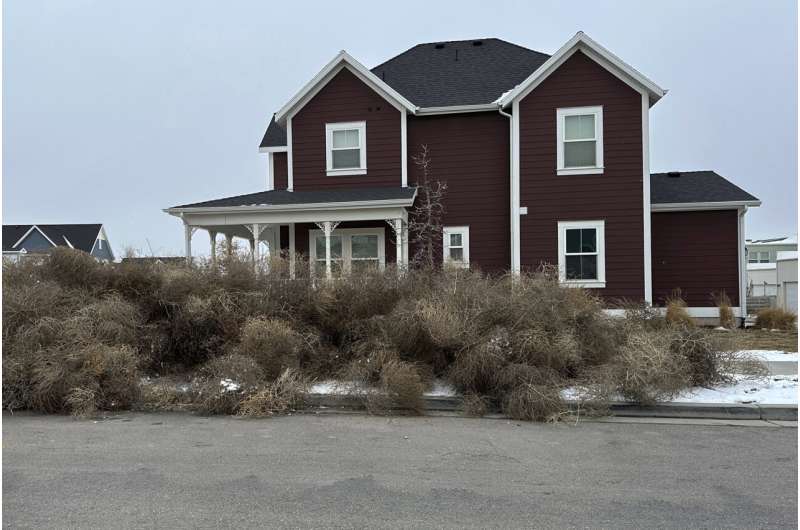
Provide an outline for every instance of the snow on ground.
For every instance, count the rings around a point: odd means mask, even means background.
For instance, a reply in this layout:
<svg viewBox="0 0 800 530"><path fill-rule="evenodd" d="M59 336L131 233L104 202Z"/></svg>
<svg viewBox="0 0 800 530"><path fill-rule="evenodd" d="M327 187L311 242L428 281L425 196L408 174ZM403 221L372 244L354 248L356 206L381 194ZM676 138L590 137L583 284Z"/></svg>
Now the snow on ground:
<svg viewBox="0 0 800 530"><path fill-rule="evenodd" d="M778 350L744 350L739 352L740 354L752 356L764 361L798 361L798 353L789 353Z"/></svg>
<svg viewBox="0 0 800 530"><path fill-rule="evenodd" d="M225 378L226 379L221 379L220 384L221 388L220 393L230 392L234 392L238 391L241 387L241 385L231 379Z"/></svg>
<svg viewBox="0 0 800 530"><path fill-rule="evenodd" d="M736 375L734 382L728 385L723 385L713 389L698 387L685 391L673 400L674 402L715 403L747 403L770 404L798 404L798 375L777 375L762 377L748 377Z"/></svg>
<svg viewBox="0 0 800 530"><path fill-rule="evenodd" d="M343 395L363 393L365 390L359 387L357 383L353 382L328 380L330 381L317 382L309 388L309 393L313 394L336 395ZM433 384L430 390L424 393L425 396L432 397L450 397L459 395L451 386L444 382L436 380Z"/></svg>

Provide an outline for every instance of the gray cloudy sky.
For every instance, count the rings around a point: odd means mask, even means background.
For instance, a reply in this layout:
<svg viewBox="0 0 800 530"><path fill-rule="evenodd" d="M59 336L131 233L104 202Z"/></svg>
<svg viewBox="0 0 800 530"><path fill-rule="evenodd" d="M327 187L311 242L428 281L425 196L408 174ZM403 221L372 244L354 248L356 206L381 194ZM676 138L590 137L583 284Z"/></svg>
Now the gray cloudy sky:
<svg viewBox="0 0 800 530"><path fill-rule="evenodd" d="M171 205L257 191L266 184L266 157L256 151L269 117L342 48L370 67L420 42L496 37L551 54L580 29L670 91L651 111L651 164L653 171L714 169L763 200L764 205L748 214L747 237L779 235L797 231L797 9L794 0L726 1L454 2L406 1L399 11L379 2L309 2L110 0L7 0L3 2L3 223L104 222L118 255L126 247L163 254L182 253L183 233L179 221L160 210ZM207 253L207 236L195 235L196 250Z"/></svg>

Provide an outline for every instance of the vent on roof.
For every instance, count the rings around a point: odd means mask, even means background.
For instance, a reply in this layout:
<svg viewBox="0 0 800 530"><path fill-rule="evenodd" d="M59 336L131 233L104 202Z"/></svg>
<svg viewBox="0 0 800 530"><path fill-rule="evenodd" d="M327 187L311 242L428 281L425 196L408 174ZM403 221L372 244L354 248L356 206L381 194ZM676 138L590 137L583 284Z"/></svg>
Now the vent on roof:
<svg viewBox="0 0 800 530"><path fill-rule="evenodd" d="M477 41L473 41L472 44L474 46L481 46L483 45L483 41L479 40L475 40Z"/></svg>
<svg viewBox="0 0 800 530"><path fill-rule="evenodd" d="M672 171L667 173L667 176L671 178L679 178L681 175L681 173L677 171Z"/></svg>
<svg viewBox="0 0 800 530"><path fill-rule="evenodd" d="M437 43L439 44L435 44L435 49L441 49L445 48L445 44L443 43Z"/></svg>

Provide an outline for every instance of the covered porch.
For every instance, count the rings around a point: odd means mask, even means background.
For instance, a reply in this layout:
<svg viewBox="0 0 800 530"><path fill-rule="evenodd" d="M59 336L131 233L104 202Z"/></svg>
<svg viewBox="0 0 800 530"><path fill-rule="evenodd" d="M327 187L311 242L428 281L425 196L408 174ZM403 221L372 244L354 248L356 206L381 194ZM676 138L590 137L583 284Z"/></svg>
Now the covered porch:
<svg viewBox="0 0 800 530"><path fill-rule="evenodd" d="M362 266L372 264L383 267L393 259L399 271L408 266L407 208L413 204L417 189L408 187L386 187L348 190L292 191L275 190L172 207L163 211L182 220L184 226L185 254L188 263L192 263L192 240L198 229L207 232L210 242L210 257L212 266L217 266L219 237L224 236L229 253L236 238L248 241L254 266L257 271L264 267L263 257L283 255L288 258L290 276L295 277L298 255L308 256L311 272L329 279L339 273L348 273Z"/></svg>

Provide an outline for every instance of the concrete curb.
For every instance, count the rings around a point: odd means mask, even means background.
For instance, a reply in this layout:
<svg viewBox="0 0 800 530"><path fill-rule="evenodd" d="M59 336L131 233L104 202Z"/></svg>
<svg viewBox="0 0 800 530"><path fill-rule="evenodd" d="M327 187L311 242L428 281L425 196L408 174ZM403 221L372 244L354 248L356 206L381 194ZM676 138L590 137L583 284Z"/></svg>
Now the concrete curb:
<svg viewBox="0 0 800 530"><path fill-rule="evenodd" d="M669 402L647 407L630 403L611 403L609 408L610 416L700 419L790 421L797 421L797 405L768 405L712 403L679 403ZM327 412L349 412L367 409L364 401L360 396L348 395L310 394L306 397L308 405L312 408L326 409ZM427 412L459 412L463 409L461 397L427 396L424 399ZM576 404L570 403L570 409L577 411ZM499 411L489 411L495 414Z"/></svg>

